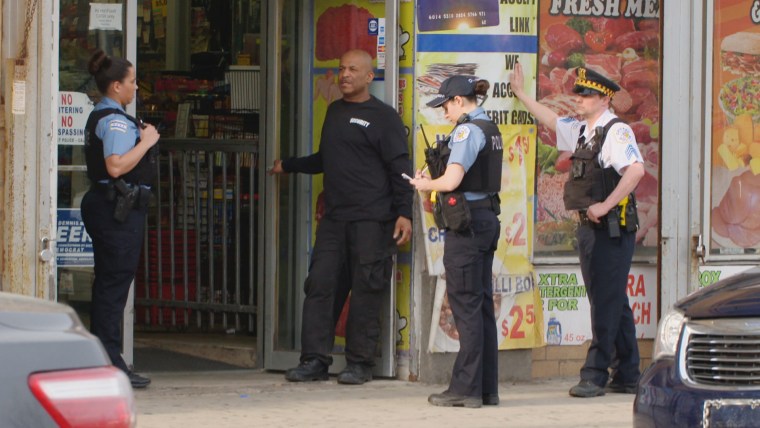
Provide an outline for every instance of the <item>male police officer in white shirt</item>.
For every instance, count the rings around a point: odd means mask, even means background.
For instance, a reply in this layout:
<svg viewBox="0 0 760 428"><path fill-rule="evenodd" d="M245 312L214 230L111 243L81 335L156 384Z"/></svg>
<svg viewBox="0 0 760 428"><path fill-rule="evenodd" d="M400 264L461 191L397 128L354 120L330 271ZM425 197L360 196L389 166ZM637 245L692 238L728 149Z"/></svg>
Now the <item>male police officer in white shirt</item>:
<svg viewBox="0 0 760 428"><path fill-rule="evenodd" d="M521 67L518 63L510 77L511 89L537 119L557 133L557 146L558 150L573 151L573 167L565 187L565 209L578 211L579 223L577 234L581 269L590 303L593 338L585 363L580 373L581 381L570 389L570 395L578 397L593 397L605 394L605 390L613 392L633 393L639 377L639 355L632 313L626 293L627 281L633 254L637 224L635 206L632 193L645 173L643 160L631 129L609 110L610 100L620 88L615 82L592 70L579 67L573 91L576 95L576 112L582 120L559 116L546 106L539 103L524 92L524 79ZM611 366L613 370L611 377L608 370Z"/></svg>

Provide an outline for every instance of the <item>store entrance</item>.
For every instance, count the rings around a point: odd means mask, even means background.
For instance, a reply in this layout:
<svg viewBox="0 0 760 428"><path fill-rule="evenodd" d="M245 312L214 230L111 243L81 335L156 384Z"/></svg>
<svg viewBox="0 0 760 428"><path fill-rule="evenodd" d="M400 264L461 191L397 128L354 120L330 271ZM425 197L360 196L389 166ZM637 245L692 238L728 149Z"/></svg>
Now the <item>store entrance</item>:
<svg viewBox="0 0 760 428"><path fill-rule="evenodd" d="M136 116L156 126L161 134L157 184L148 217L143 253L135 280L134 321L135 364L142 370L161 369L152 367L150 353L157 349L178 351L238 366L255 367L258 295L259 136L263 132L261 86L262 1L256 0L194 1L190 2L168 2L166 7L156 7L154 2L139 2L137 14L136 68L139 85L136 107Z"/></svg>
<svg viewBox="0 0 760 428"><path fill-rule="evenodd" d="M274 27L267 49L271 57L280 61L267 86L267 102L271 104L270 126L266 140L272 142L267 164L271 165L272 159L309 155L318 149L322 125L328 104L341 97L336 78L341 54L351 48L372 49L376 74L370 89L373 95L394 106L399 98L397 31L385 32L385 28L398 29L398 1L389 1L377 4L369 0L350 0L343 2L295 0L277 0L277 12L271 13L267 22ZM304 282L308 269L311 244L324 207L321 201L322 175L280 174L270 178L266 184L266 200L272 202L266 206L265 241L270 255L266 254L264 334L260 341L264 346L264 369L283 370L299 365L303 322ZM374 371L375 376L395 377L396 371L396 287L395 274L383 301L381 330ZM335 314L335 338L330 371L337 373L345 367L345 327L351 299L349 295L346 304ZM364 46L351 39L351 35L377 30ZM312 28L322 29L305 37L303 32ZM317 58L322 49L329 53L326 58ZM335 33L325 30L338 27ZM363 15L371 9L372 15Z"/></svg>

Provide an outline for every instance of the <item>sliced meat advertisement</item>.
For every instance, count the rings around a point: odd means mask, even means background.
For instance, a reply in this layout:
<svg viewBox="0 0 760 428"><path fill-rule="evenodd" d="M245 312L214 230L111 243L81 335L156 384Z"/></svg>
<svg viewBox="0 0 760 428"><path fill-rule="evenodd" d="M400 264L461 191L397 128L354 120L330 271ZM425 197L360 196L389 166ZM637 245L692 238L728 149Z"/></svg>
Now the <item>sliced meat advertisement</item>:
<svg viewBox="0 0 760 428"><path fill-rule="evenodd" d="M657 244L659 187L661 66L660 48L661 37L658 1L615 1L577 2L555 0L540 2L539 63L537 73L537 99L562 116L575 116L575 97L572 93L575 77L575 68L581 66L597 71L619 84L622 89L613 97L611 105L614 112L631 126L645 161L646 173L636 190L640 228L637 234L637 253L641 253L643 247L655 248ZM562 196L570 165L570 152L559 152L556 147L556 134L539 122L536 167L537 193L535 254L547 256L564 254L575 255L576 214L565 210Z"/></svg>
<svg viewBox="0 0 760 428"><path fill-rule="evenodd" d="M714 0L714 27L712 101L711 200L711 252L715 254L732 254L755 253L760 247L760 18L753 20L753 8L760 9L760 2L749 0Z"/></svg>

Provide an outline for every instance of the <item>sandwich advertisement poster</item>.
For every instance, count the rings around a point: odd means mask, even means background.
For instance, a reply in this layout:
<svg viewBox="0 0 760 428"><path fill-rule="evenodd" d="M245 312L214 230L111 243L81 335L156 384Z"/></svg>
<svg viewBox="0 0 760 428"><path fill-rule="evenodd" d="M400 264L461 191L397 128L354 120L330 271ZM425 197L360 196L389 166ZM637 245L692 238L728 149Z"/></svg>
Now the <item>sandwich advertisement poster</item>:
<svg viewBox="0 0 760 428"><path fill-rule="evenodd" d="M640 228L636 235L637 253L655 254L658 240L658 193L660 146L661 55L660 0L642 1L633 0L580 2L553 0L540 2L539 60L537 81L538 100L561 116L575 116L575 99L572 90L576 76L575 69L580 66L599 72L617 83L622 89L611 99L612 111L631 126L645 162L646 173L636 190ZM537 186L536 229L535 252L536 256L575 255L575 233L577 218L575 212L564 210L563 191L571 164L571 152L559 152L556 147L556 134L544 125L539 123L536 174Z"/></svg>
<svg viewBox="0 0 760 428"><path fill-rule="evenodd" d="M418 0L416 14L417 19L415 78L416 115L415 126L415 157L417 170L424 168L426 140L429 144L445 139L455 126L444 118L443 108L431 108L426 105L437 93L442 82L453 75L470 75L490 82L489 93L482 106L488 116L499 126L504 144L501 196L501 232L493 266L494 306L500 349L530 348L543 345L543 314L532 265L535 144L535 120L515 97L509 86L509 75L517 62L525 65L527 92L535 93L534 65L537 61L538 27L536 2L507 2L496 0L472 0L464 1ZM427 195L421 195L419 205L423 221L418 227L424 233L428 275L437 276L429 350L436 352L451 352L459 349L458 332L445 291L445 272L442 261L445 232L437 228L432 218L432 206Z"/></svg>
<svg viewBox="0 0 760 428"><path fill-rule="evenodd" d="M711 237L711 253L716 254L732 254L755 253L760 246L760 0L715 0L713 4L714 16L713 38L712 93L711 199L710 203Z"/></svg>

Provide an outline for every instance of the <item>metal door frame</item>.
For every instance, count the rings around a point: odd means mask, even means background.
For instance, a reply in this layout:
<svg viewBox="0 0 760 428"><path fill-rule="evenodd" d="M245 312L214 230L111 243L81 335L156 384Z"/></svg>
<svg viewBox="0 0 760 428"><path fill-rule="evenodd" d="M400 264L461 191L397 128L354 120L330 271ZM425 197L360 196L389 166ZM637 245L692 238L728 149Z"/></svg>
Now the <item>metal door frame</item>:
<svg viewBox="0 0 760 428"><path fill-rule="evenodd" d="M277 180L262 174L266 203L261 230L265 231L261 245L261 253L264 257L263 288L264 292L262 309L264 319L263 338L260 342L264 348L264 368L274 370L284 370L299 364L300 350L275 350L276 321L277 317L276 285L278 281L277 251L266 250L278 247L277 242L278 218ZM279 142L280 100L278 90L280 85L279 62L275 60L266 62L265 88L267 92L265 114L267 124L261 160L268 166L279 156ZM386 32L385 97L388 103L397 108L398 98L399 59L398 54L398 28L399 0L385 1ZM396 300L395 271L384 303L381 339L381 356L377 359L374 374L378 376L394 377L396 373L396 347L395 342ZM282 55L279 42L282 38L281 0L266 3L266 12L261 15L267 17L264 32L266 36L266 58L277 59ZM312 20L313 0L301 0L300 6L302 11L306 11L299 21L299 41L298 54L305 64L311 63L313 37L306 24ZM307 248L310 235L309 226L309 212L298 212L296 236ZM297 271L292 277L295 283L288 285L301 290L306 275L309 255L304 250L303 255L296 260ZM304 206L310 205L310 176L303 175L298 178L298 202ZM297 115L303 118L311 117L311 94L302 89ZM294 312L295 324L296 348L300 348L301 310L304 296L301 292ZM311 143L311 121L301 121L298 138L300 147ZM302 67L298 77L300 88L311 88L311 67ZM333 355L334 363L330 368L330 372L338 372L346 365L344 355ZM389 86L386 82L396 82Z"/></svg>
<svg viewBox="0 0 760 428"><path fill-rule="evenodd" d="M133 278L130 288L126 305L124 310L123 323L123 338L122 349L123 357L127 365L132 365L134 358L134 310L135 282ZM137 33L137 2L133 1L125 1L126 10L125 29L124 34L126 58L134 65L135 69L138 67L136 55ZM133 102L126 107L126 112L134 117L136 114L136 102Z"/></svg>
<svg viewBox="0 0 760 428"><path fill-rule="evenodd" d="M677 301L698 287L699 264L700 260L696 253L698 239L706 220L702 212L707 190L704 171L705 135L705 61L709 59L705 55L704 50L711 42L705 38L705 12L703 2L664 2L661 15L667 19L668 32L663 37L663 57L662 145L661 165L669 165L661 170L662 189L660 219L660 313L663 313Z"/></svg>

